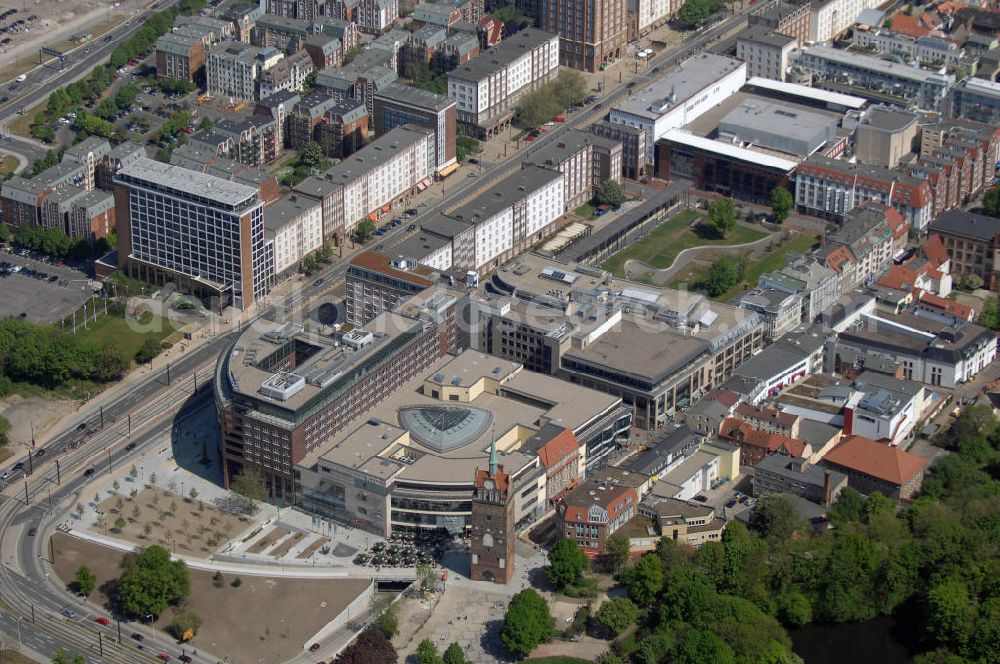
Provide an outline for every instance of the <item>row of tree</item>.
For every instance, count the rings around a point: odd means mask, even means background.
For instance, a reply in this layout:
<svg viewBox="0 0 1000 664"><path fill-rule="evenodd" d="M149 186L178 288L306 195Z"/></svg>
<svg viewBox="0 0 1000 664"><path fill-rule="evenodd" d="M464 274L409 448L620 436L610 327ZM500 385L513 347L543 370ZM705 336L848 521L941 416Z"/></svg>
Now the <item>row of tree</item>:
<svg viewBox="0 0 1000 664"><path fill-rule="evenodd" d="M702 25L708 18L722 10L726 0L686 0L677 16L677 22L683 29L691 29Z"/></svg>
<svg viewBox="0 0 1000 664"><path fill-rule="evenodd" d="M556 79L535 90L524 95L517 104L517 113L518 123L525 128L535 128L551 120L556 115L563 113L570 107L583 101L587 95L587 84L581 73L571 69L563 69Z"/></svg>
<svg viewBox="0 0 1000 664"><path fill-rule="evenodd" d="M799 662L783 626L868 620L901 611L919 624L922 654L915 659L920 664L1000 661L1000 498L1000 426L988 407L967 407L936 443L950 451L929 470L920 498L903 509L879 492L865 498L852 488L845 489L829 513L833 528L814 533L784 495L763 496L752 514L748 528L738 521L728 524L721 542L708 542L695 552L664 537L655 551L622 568L617 577L636 610L623 602L606 603L595 617L612 634L620 634L635 620L637 631L613 643L613 654L602 660L608 664L629 660L638 664L669 662ZM529 652L552 632L536 600L524 600L524 605L512 603L504 629L506 645L513 655ZM586 560L570 540L562 540L550 554L549 578L558 586L573 583L586 567Z"/></svg>

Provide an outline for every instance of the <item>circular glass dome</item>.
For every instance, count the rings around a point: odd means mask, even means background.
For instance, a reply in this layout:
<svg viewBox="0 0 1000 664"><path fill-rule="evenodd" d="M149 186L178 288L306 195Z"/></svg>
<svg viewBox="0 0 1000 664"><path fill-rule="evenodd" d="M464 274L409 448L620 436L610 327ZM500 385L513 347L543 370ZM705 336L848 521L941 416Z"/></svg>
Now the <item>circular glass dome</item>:
<svg viewBox="0 0 1000 664"><path fill-rule="evenodd" d="M398 416L400 425L407 430L416 441L428 448L443 453L465 446L482 436L492 423L492 414L488 411L467 406L416 406L400 409Z"/></svg>

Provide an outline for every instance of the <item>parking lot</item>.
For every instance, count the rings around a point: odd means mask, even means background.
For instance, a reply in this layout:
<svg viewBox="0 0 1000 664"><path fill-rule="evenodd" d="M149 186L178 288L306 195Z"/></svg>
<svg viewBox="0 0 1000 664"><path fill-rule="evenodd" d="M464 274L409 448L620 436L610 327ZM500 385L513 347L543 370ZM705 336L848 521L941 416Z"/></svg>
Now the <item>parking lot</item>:
<svg viewBox="0 0 1000 664"><path fill-rule="evenodd" d="M19 254L0 250L0 278L4 295L0 300L0 318L21 316L32 322L42 324L57 322L79 308L93 293L90 280L85 273L69 265L62 266Z"/></svg>

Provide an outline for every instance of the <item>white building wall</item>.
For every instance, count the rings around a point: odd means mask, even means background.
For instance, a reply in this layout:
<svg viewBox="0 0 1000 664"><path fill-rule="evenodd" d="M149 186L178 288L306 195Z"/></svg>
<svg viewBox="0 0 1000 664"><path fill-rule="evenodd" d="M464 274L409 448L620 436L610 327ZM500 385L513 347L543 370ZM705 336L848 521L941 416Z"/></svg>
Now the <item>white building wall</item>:
<svg viewBox="0 0 1000 664"><path fill-rule="evenodd" d="M451 244L446 244L422 259L420 262L432 268L443 271L448 270L453 266L453 253Z"/></svg>
<svg viewBox="0 0 1000 664"><path fill-rule="evenodd" d="M545 186L528 195L525 226L527 235L535 233L565 214L564 176L554 180Z"/></svg>
<svg viewBox="0 0 1000 664"><path fill-rule="evenodd" d="M482 266L509 249L513 246L513 208L508 206L495 215L476 224L475 231L475 262L477 267Z"/></svg>

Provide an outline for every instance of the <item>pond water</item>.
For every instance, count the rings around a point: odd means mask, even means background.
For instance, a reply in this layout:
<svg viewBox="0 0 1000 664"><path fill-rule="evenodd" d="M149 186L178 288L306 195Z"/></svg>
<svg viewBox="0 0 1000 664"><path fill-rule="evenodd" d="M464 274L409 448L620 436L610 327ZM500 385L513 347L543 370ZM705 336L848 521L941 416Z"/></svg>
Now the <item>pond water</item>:
<svg viewBox="0 0 1000 664"><path fill-rule="evenodd" d="M913 622L889 616L881 616L868 622L825 625L816 624L789 631L795 652L808 664L842 664L846 662L853 664L907 664L919 651L917 647L917 636L909 627Z"/></svg>

